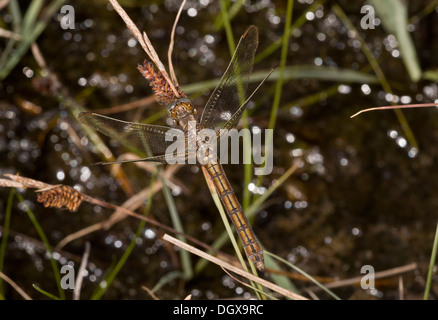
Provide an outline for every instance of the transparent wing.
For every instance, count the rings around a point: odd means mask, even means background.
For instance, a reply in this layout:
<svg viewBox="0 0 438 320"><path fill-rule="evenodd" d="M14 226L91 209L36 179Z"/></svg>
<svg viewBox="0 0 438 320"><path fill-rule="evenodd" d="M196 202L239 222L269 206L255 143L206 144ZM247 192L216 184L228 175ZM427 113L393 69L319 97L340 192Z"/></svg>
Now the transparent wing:
<svg viewBox="0 0 438 320"><path fill-rule="evenodd" d="M162 126L128 122L89 112L84 112L79 114L79 120L83 123L104 134L113 139L121 142L127 146L141 152L145 153L150 157L155 157L156 160L161 159L161 156L165 154L168 147L176 141L166 141L166 135L171 130L178 130L173 128Z"/></svg>
<svg viewBox="0 0 438 320"><path fill-rule="evenodd" d="M200 120L201 127L213 129L217 132L228 122L227 126L230 127L236 125L245 109L242 104L245 100L245 93L254 62L254 58L258 43L258 29L254 26L250 26L243 35L240 40L228 67L217 86L210 97L202 113Z"/></svg>

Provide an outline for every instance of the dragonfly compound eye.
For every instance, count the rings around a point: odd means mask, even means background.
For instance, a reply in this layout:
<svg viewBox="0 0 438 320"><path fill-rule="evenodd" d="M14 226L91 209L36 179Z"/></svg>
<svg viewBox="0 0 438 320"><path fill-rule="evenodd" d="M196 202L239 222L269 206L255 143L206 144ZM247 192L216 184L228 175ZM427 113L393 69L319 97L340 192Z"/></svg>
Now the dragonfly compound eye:
<svg viewBox="0 0 438 320"><path fill-rule="evenodd" d="M190 115L194 114L195 110L194 106L190 100L186 98L183 98L176 101L172 104L169 106L168 113L171 118L176 121L182 120L183 119L189 115Z"/></svg>

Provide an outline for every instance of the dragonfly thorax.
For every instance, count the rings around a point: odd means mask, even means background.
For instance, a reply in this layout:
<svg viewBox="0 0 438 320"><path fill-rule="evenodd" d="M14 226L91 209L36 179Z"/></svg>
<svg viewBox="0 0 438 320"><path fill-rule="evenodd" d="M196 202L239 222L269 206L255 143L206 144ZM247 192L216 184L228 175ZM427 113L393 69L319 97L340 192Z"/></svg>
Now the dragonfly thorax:
<svg viewBox="0 0 438 320"><path fill-rule="evenodd" d="M172 118L176 124L177 124L184 127L185 125L184 124L188 122L196 112L196 110L193 105L193 104L190 99L186 98L181 98L170 104L167 110L170 118Z"/></svg>

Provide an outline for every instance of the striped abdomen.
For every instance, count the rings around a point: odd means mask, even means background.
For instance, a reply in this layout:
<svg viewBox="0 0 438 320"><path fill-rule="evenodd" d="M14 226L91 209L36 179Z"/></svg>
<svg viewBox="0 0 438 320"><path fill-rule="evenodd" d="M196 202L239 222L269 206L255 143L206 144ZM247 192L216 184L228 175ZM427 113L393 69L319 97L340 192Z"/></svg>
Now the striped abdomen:
<svg viewBox="0 0 438 320"><path fill-rule="evenodd" d="M264 264L263 251L255 236L253 231L233 190L219 161L218 161L211 158L204 166L206 170L207 170L220 198L222 203L226 210L229 217L233 223L240 238L247 256L261 272L264 268Z"/></svg>

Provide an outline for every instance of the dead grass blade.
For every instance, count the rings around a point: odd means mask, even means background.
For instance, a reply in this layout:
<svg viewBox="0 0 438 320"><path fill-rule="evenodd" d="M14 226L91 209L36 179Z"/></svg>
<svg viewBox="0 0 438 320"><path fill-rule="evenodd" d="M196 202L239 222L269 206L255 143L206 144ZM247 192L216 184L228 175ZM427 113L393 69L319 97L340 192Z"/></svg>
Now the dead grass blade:
<svg viewBox="0 0 438 320"><path fill-rule="evenodd" d="M170 75L173 82L176 86L176 87L180 87L179 86L175 72L173 67L172 56L173 49L174 45L174 37L177 24L183 9L186 2L186 0L184 0L181 5L178 12L174 22L171 34L171 38L169 46L168 55L168 62Z"/></svg>
<svg viewBox="0 0 438 320"><path fill-rule="evenodd" d="M134 23L130 18L126 12L120 5L116 0L109 0L112 5L117 12L124 21L126 25L131 32L140 44L148 56L152 60L168 83L176 97L180 97L180 95L174 84L170 78L165 68L148 37L144 31L143 36Z"/></svg>
<svg viewBox="0 0 438 320"><path fill-rule="evenodd" d="M418 267L417 263L412 263L410 264L390 269L384 271L376 272L374 275L375 279L380 279L384 278L391 277L416 270ZM355 278L346 279L330 283L325 284L324 286L329 289L342 287L347 286L356 285L360 283L363 277L364 276L354 277ZM320 290L321 288L317 286L313 286L308 288L309 290L314 291Z"/></svg>
<svg viewBox="0 0 438 320"><path fill-rule="evenodd" d="M80 293L85 273L84 272L88 263L89 256L90 252L90 244L91 243L87 242L85 244L85 248L84 253L82 257L81 263L78 271L73 293L73 299L78 301L80 297Z"/></svg>
<svg viewBox="0 0 438 320"><path fill-rule="evenodd" d="M289 298L296 300L309 300L306 298L298 294L292 292L276 285L268 281L258 277L232 265L227 262L223 261L200 250L186 243L182 242L175 238L165 234L163 237L163 239L177 246L213 263L221 267L231 271L244 277L251 281L256 282L265 287L281 294Z"/></svg>
<svg viewBox="0 0 438 320"><path fill-rule="evenodd" d="M154 293L152 290L147 287L143 285L143 286L140 287L147 292L154 300L160 300Z"/></svg>
<svg viewBox="0 0 438 320"><path fill-rule="evenodd" d="M18 286L14 281L2 272L0 270L0 278L1 278L10 285L26 300L32 300L32 298L28 295L27 295L25 291Z"/></svg>
<svg viewBox="0 0 438 320"><path fill-rule="evenodd" d="M146 188L127 200L121 207L90 196L80 192L71 187L64 185L58 185L54 186L40 181L17 175L9 174L4 174L10 179L0 179L0 187L38 189L34 192L45 195L40 199L46 207L66 208L71 211L77 209L83 201L113 210L115 211L108 219L82 229L67 236L59 242L55 248L56 251L60 251L65 245L72 241L88 234L102 229L106 230L110 228L116 223L127 217L128 215L144 221L156 227L171 233L182 236L189 241L198 245L206 250L212 251L229 261L235 261L235 258L220 252L208 245L188 235L178 231L153 219L134 212L134 211L143 205L143 200L150 195L150 192L157 193L162 187L161 182L156 182L152 189ZM170 166L166 171L164 175L164 180L171 185L169 181L175 173L181 166Z"/></svg>
<svg viewBox="0 0 438 320"><path fill-rule="evenodd" d="M428 103L424 104L416 104L400 105L376 107L365 109L360 111L356 113L349 117L351 118L355 117L362 113L371 111L382 110L398 109L411 108L416 108L427 107L438 106L438 103Z"/></svg>

